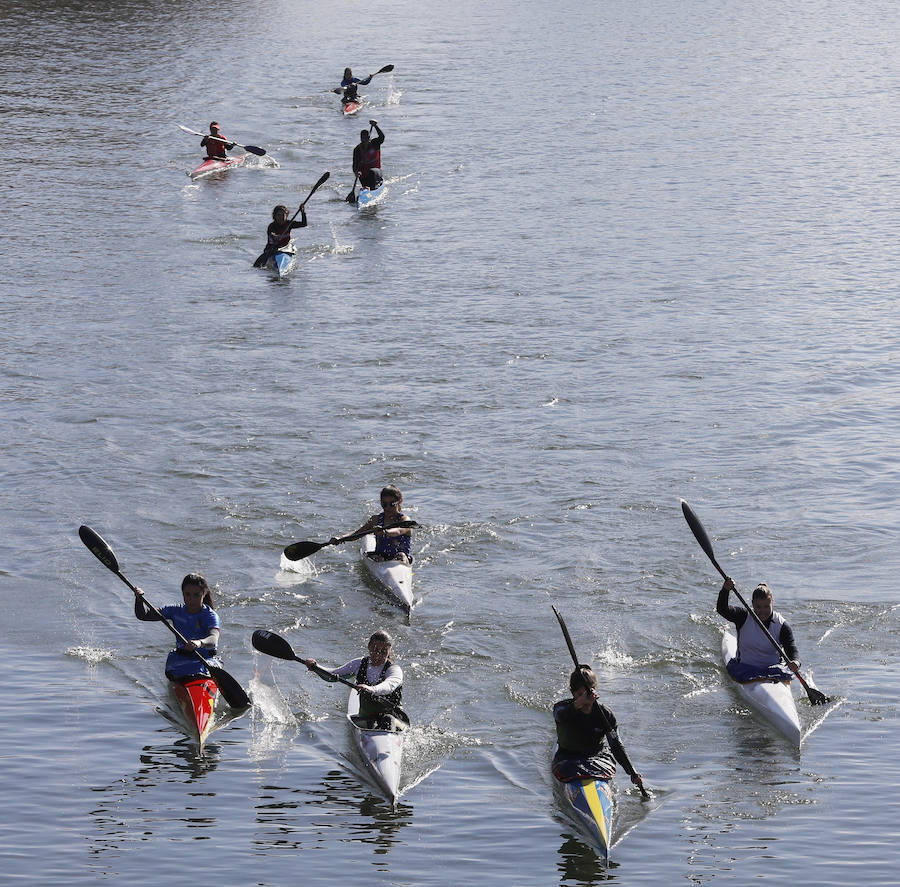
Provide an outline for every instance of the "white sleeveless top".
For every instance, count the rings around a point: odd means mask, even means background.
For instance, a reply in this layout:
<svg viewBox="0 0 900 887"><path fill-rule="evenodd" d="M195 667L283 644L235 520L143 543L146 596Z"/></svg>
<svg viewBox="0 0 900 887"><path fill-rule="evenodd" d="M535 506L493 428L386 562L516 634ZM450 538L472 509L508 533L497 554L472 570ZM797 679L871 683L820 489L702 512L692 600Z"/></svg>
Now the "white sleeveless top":
<svg viewBox="0 0 900 887"><path fill-rule="evenodd" d="M754 667L765 667L779 663L781 659L779 652L767 637L754 618L748 613L747 618L738 633L738 648L737 657L741 662ZM775 611L769 626L769 632L777 641L785 621L781 614Z"/></svg>

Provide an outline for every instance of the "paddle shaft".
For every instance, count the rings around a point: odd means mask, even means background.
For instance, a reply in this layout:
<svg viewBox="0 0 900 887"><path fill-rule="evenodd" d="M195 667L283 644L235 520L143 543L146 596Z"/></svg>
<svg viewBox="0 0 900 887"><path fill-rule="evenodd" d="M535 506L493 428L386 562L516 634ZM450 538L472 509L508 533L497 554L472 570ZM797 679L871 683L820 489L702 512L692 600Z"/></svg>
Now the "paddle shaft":
<svg viewBox="0 0 900 887"><path fill-rule="evenodd" d="M215 136L209 133L206 134L194 131L179 124L180 129L187 133L211 140L225 143L229 143L244 150L262 157L266 154L265 149L251 145L242 145L236 142L230 140Z"/></svg>
<svg viewBox="0 0 900 887"><path fill-rule="evenodd" d="M559 623L573 662L580 674L584 674L564 619L556 608L552 606L553 611ZM595 700L595 704L603 722L604 731L608 734L614 730L599 702ZM622 747L624 759L623 765L630 776L636 776L637 774L627 755ZM651 797L643 785L642 780L638 776L638 786L644 799ZM587 680L583 681L584 689L588 689Z"/></svg>
<svg viewBox="0 0 900 887"><path fill-rule="evenodd" d="M301 560L314 554L323 548L335 544L341 544L361 538L374 532L374 529L366 529L337 540L335 542L329 541L321 543L309 542L294 543L284 549L285 556L290 560ZM413 520L402 521L380 528L384 530L399 528L416 528L420 525ZM302 550L299 557L294 557L298 545Z"/></svg>
<svg viewBox="0 0 900 887"><path fill-rule="evenodd" d="M685 500L681 500L683 514L695 537L715 568L724 579L729 579L715 557L711 541L697 515ZM790 665L791 661L783 647L774 637L756 613L736 588L732 589L740 602L778 652L784 661ZM827 697L820 691L810 686L797 669L792 669L797 677L807 694L812 704L822 704L827 701Z"/></svg>
<svg viewBox="0 0 900 887"><path fill-rule="evenodd" d="M233 708L247 708L250 704L250 699L235 679L223 669L211 664L196 650L192 650L193 655L203 664L219 685L226 702ZM78 531L83 542L100 561L137 595L138 589L120 570L114 554L106 542L89 527L84 526ZM160 611L141 594L144 603L173 634L186 646L190 643Z"/></svg>

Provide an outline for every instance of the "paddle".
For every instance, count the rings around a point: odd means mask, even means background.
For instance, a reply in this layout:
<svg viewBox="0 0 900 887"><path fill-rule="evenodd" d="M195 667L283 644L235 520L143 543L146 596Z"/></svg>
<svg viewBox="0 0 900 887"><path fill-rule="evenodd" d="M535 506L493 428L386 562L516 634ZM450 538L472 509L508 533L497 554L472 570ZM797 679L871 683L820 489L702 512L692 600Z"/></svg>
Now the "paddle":
<svg viewBox="0 0 900 887"><path fill-rule="evenodd" d="M222 142L233 145L258 156L263 156L267 154L266 150L257 146L249 145L244 145L206 133L206 134L194 131L182 125L178 125L180 129L190 134L209 139Z"/></svg>
<svg viewBox="0 0 900 887"><path fill-rule="evenodd" d="M228 705L232 708L240 709L248 707L251 703L249 698L238 682L223 669L209 663L198 651L194 650L194 654L203 664L218 685ZM137 589L121 572L116 558L111 548L100 535L87 525L82 525L79 529L79 536L85 545L107 568L118 576L133 592ZM185 645L188 641L144 596L144 602L160 619L173 634Z"/></svg>
<svg viewBox="0 0 900 887"><path fill-rule="evenodd" d="M342 544L362 537L371 534L374 530L365 530L340 539L335 542L329 541L320 543L309 541L295 542L284 549L284 554L289 560L296 561L303 559L332 544ZM396 528L416 528L420 526L415 520L404 520L381 528L385 530Z"/></svg>
<svg viewBox="0 0 900 887"><path fill-rule="evenodd" d="M728 579L727 575L716 560L711 542L705 530L698 517L685 500L681 499L681 505L684 516L693 534L713 565L723 578ZM783 648L771 634L752 608L747 603L735 587L734 592L741 603L779 653L787 664L791 661ZM809 685L798 670L794 672L805 690L811 704L816 705L829 703L829 699L824 693Z"/></svg>
<svg viewBox="0 0 900 887"><path fill-rule="evenodd" d="M300 205L298 209L286 224L285 230L289 232L291 223L293 222L306 204L316 191L330 176L330 172L326 170L313 187L306 198ZM264 249L264 250L253 263L253 267L259 268L264 266L268 260L277 250L268 245Z"/></svg>
<svg viewBox="0 0 900 887"><path fill-rule="evenodd" d="M368 80L377 75L383 73L390 72L394 70L394 64L389 64L384 66L377 71L370 74ZM335 94L341 94L345 87L339 87L332 90Z"/></svg>
<svg viewBox="0 0 900 887"><path fill-rule="evenodd" d="M345 197L345 201L352 204L356 202L356 194L355 190L359 177L359 172L356 172L352 188L350 193Z"/></svg>
<svg viewBox="0 0 900 887"><path fill-rule="evenodd" d="M560 625L572 659L583 680L583 686L588 690L588 684L584 677L584 672L575 650L573 643L565 622L563 618L555 606L551 606ZM606 733L612 732L614 728L606 716L601 706L597 702L597 709L603 722L604 729ZM630 776L637 776L637 774L622 746L621 750L624 757L623 767ZM649 800L651 796L644 786L642 779L638 776L637 785L644 800Z"/></svg>
<svg viewBox="0 0 900 887"><path fill-rule="evenodd" d="M254 648L268 655L288 661L296 661L305 664L305 659L296 655L288 641L272 631L258 628L252 635L252 644ZM360 693L364 692L355 684L316 665L311 670L324 680L331 682L337 681ZM398 718L408 724L410 717L398 706L393 706L384 710L392 713Z"/></svg>

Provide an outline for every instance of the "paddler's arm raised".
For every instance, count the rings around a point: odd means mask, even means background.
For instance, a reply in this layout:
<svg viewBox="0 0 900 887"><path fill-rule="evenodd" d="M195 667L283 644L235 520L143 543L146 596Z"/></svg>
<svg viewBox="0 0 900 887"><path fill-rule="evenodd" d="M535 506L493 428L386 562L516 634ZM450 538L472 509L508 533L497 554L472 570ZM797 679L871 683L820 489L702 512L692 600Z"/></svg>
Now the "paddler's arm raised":
<svg viewBox="0 0 900 887"><path fill-rule="evenodd" d="M144 593L142 589L135 587L134 592L135 599L134 606L134 611L136 618L142 621L163 621L161 617L147 605L143 597Z"/></svg>
<svg viewBox="0 0 900 887"><path fill-rule="evenodd" d="M371 127L375 129L377 135L369 141L370 143L377 147L379 147L383 144L385 137L383 132L378 125L377 121L373 120L369 121Z"/></svg>
<svg viewBox="0 0 900 887"><path fill-rule="evenodd" d="M731 606L728 602L730 592L735 590L735 583L731 577L727 577L723 583L718 595L716 608L717 613L740 628L743 624L747 617L747 613L746 609Z"/></svg>

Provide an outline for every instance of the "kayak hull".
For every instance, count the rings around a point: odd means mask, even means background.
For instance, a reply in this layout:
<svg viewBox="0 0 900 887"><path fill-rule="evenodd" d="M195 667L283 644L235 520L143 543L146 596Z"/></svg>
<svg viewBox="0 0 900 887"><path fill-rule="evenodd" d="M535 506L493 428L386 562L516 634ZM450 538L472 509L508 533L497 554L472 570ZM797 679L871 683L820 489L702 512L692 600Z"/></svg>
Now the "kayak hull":
<svg viewBox="0 0 900 887"><path fill-rule="evenodd" d="M346 117L355 115L363 106L363 102L361 101L351 101L342 104L342 114Z"/></svg>
<svg viewBox="0 0 900 887"><path fill-rule="evenodd" d="M293 247L281 250L270 256L267 262L266 267L280 278L285 277L293 271L296 265L296 251Z"/></svg>
<svg viewBox="0 0 900 887"><path fill-rule="evenodd" d="M363 209L372 206L381 200L386 192L386 185L383 183L374 189L362 188L357 197L357 209Z"/></svg>
<svg viewBox="0 0 900 887"><path fill-rule="evenodd" d="M728 679L743 699L758 716L797 747L801 744L802 734L797 705L789 682L758 681L742 683L733 680L729 674ZM729 631L723 635L722 644L723 663L727 664L737 653L737 637Z"/></svg>
<svg viewBox="0 0 900 887"><path fill-rule="evenodd" d="M347 711L347 721L353 737L354 743L369 773L380 790L384 792L393 805L396 801L399 794L404 742L408 723L391 715L392 729L388 730L371 729L360 726L357 722L359 710L359 693L351 690L348 700Z"/></svg>
<svg viewBox="0 0 900 887"><path fill-rule="evenodd" d="M219 159L208 158L195 169L189 173L190 178L193 180L215 173L230 169L233 167L240 166L244 163L245 155L236 155L236 156Z"/></svg>
<svg viewBox="0 0 900 887"><path fill-rule="evenodd" d="M610 780L602 779L580 779L569 782L562 782L553 777L557 793L568 816L578 825L579 829L589 840L591 845L604 862L608 862L610 849L613 818L613 805Z"/></svg>
<svg viewBox="0 0 900 887"><path fill-rule="evenodd" d="M361 557L364 568L367 574L377 586L396 604L409 614L413 604L412 579L413 573L411 565L396 561L377 561L368 556L370 552L374 552L376 547L375 535L370 534L362 538Z"/></svg>
<svg viewBox="0 0 900 887"><path fill-rule="evenodd" d="M210 677L199 676L182 681L171 682L172 689L193 738L201 750L214 725L214 712L219 691L218 684Z"/></svg>

